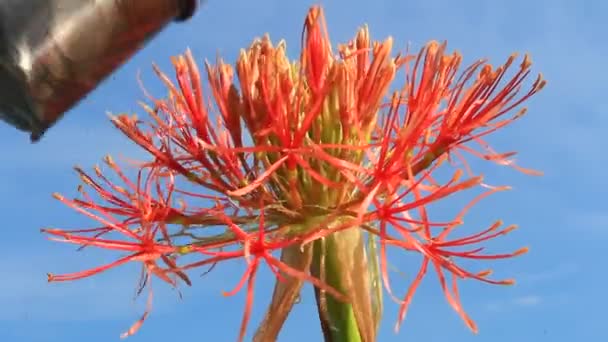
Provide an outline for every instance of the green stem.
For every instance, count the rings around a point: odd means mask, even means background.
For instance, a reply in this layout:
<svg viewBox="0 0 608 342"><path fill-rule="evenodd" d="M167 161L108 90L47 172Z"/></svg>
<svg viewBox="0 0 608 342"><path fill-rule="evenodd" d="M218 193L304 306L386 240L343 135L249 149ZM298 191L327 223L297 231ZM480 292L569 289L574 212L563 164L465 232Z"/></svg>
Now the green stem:
<svg viewBox="0 0 608 342"><path fill-rule="evenodd" d="M321 323L326 342L361 342L362 340L353 307L350 303L345 303L337 300L323 291L315 288L315 292L318 306ZM348 288L342 283L341 273L347 270L341 269L341 264L338 258L338 254L343 252L347 253L350 251L343 251L344 243L341 248L336 243L336 239L340 238L340 232L323 239L314 242L313 251L313 258L311 268L313 275L323 280L326 284L343 293L347 294Z"/></svg>

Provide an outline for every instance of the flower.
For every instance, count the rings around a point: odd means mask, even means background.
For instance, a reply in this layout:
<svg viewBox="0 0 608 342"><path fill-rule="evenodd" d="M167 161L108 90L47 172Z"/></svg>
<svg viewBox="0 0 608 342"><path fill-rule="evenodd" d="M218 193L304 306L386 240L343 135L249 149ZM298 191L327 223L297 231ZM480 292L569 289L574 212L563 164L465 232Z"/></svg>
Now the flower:
<svg viewBox="0 0 608 342"><path fill-rule="evenodd" d="M329 307L346 304L352 312L363 340L374 340L381 310L380 281L400 307L400 322L430 265L436 272L448 302L474 332L477 328L461 306L457 283L458 279L473 279L494 284L511 284L513 280L491 280L489 271L471 271L458 264L459 259L487 260L510 258L526 252L526 248L506 254L483 254L479 244L513 231L514 226L502 227L501 221L478 233L462 225L464 215L478 200L509 187L490 187L468 167L463 152L531 173L514 165L511 153L496 154L482 138L521 117L525 110L516 108L546 84L540 75L523 94L523 83L530 73L531 61L526 55L513 76L506 76L516 60L514 55L496 69L481 60L461 70L459 53L446 53L446 43L430 42L417 53L392 56L393 39L372 43L367 26L360 29L353 40L338 47L337 55L332 49L321 7L312 7L306 17L299 61L289 61L283 40L274 46L268 35L254 41L249 48L242 50L234 67L220 60L215 64L206 63L208 91L203 87L200 72L191 51L173 59L176 83L154 66L155 71L170 93L164 100L148 96L152 105L143 105L149 120L123 115L111 118L114 126L153 157L137 166L137 181L133 181L108 157L106 163L124 185L118 185L96 168L96 179L78 168L83 183L97 193L97 199L82 190L84 199L69 200L57 195L61 201L102 224L102 228L73 230L44 229L54 240L132 253L112 263L88 271L49 277L50 281L71 280L89 276L130 261L143 262L148 284L152 275L176 287L178 278L190 285L186 272L203 266L219 265L230 260L244 260L247 269L229 296L246 287L247 297L239 338L244 339L254 297L254 284L259 267L263 261L278 279L273 300L281 313L271 311L259 333L276 334L304 280L314 284L325 333L331 333L326 324L337 321ZM421 254L422 264L404 297L394 295L388 269L387 248L396 248L404 255ZM432 220L427 207L454 194L471 189L484 190L450 222ZM405 72L405 83L394 90L398 72ZM435 176L440 172L453 174L444 182ZM127 334L136 332L149 309ZM370 238L369 246L362 243L364 234ZM184 255L200 258L182 262Z"/></svg>

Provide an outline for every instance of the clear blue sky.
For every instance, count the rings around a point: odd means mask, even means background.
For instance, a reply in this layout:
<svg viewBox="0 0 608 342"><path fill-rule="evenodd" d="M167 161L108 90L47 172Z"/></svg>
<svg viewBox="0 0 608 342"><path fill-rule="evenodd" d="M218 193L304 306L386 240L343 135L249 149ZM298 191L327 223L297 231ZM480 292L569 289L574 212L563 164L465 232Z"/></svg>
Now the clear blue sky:
<svg viewBox="0 0 608 342"><path fill-rule="evenodd" d="M497 287L469 282L463 283L461 294L465 307L481 328L478 336L471 334L445 301L437 284L432 278L423 283L400 334L393 334L397 306L388 302L379 341L452 341L533 342L608 341L605 246L608 241L607 178L608 153L604 150L608 120L606 96L606 39L605 24L608 1L511 0L491 1L370 1L340 0L324 2L332 40L338 43L350 38L361 24L368 23L374 38L394 37L398 48L410 43L416 50L429 39L448 40L451 48L460 50L467 61L486 56L497 65L513 51L531 52L536 71L543 72L550 85L529 103L529 115L490 140L498 151L519 150L518 164L546 171L543 178L526 177L511 169L493 166L481 168L493 184L511 184L515 190L493 196L470 213L466 223L473 228L487 225L499 217L522 228L514 234L493 244L496 251L512 250L526 244L532 251L523 257L492 265L498 276L515 276L519 282L513 287ZM51 198L52 191L75 196L77 179L71 169L74 163L89 168L108 152L116 156L142 156L108 122L105 112L139 111L136 101L144 99L135 78L139 70L147 87L159 95L162 89L149 68L153 61L169 72L169 57L190 47L200 62L204 58L214 59L218 52L229 61L256 36L269 32L274 40L286 38L291 55L296 56L303 19L310 3L303 1L248 1L210 0L188 24L171 26L54 127L39 144L30 146L27 135L0 124L0 160L2 235L0 242L0 341L14 342L59 341L118 341L118 336L143 312L144 300L132 301L139 268L133 264L84 281L47 285L45 272L71 272L111 260L115 254L77 253L70 246L49 242L37 231L43 226L68 227L88 226L90 222ZM226 267L204 278L194 277L194 287L183 290L183 300L160 282L155 282L155 308L142 330L128 341L235 341L241 317L244 296L224 298L220 291L231 289L237 279L234 273L238 265ZM314 300L307 288L302 303L296 306L279 341L318 341L321 337L314 309ZM271 286L268 273L259 283L250 333L264 312ZM415 263L406 259L396 261L407 278L413 276Z"/></svg>

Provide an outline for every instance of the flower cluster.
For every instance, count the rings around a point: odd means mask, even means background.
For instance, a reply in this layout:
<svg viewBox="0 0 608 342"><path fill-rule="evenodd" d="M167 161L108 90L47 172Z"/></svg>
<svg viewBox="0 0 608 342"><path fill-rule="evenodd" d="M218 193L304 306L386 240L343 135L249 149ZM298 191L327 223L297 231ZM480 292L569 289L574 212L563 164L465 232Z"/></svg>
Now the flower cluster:
<svg viewBox="0 0 608 342"><path fill-rule="evenodd" d="M96 167L93 175L77 168L82 183L79 198L71 199L56 195L59 200L99 223L99 227L75 230L43 229L52 239L84 246L113 250L127 254L109 264L76 273L49 276L49 281L66 281L91 276L128 262L140 262L143 268L142 288L154 277L176 287L179 280L189 285L188 270L214 266L233 259L243 260L247 268L230 296L245 287L247 298L240 334L243 340L253 301L256 273L264 263L281 283L292 277L311 284L339 301L350 302L353 298L310 270L310 261L298 267L276 254L292 247L300 250L340 232L357 230L373 242L365 248L369 264L378 268L371 285L381 292L380 283L400 307L399 322L403 320L414 293L430 267L436 273L448 301L474 332L477 328L460 305L457 280L473 279L492 284L511 284L512 280L492 280L489 271L472 271L458 264L461 259L483 260L508 258L524 253L526 249L504 254L485 254L479 244L514 230L498 222L479 232L463 225L463 216L479 199L507 187L490 187L466 165L466 154L513 167L512 153L499 154L490 149L483 138L517 119L526 111L517 107L545 85L541 75L527 88L523 87L532 63L526 55L517 65L515 54L496 69L482 60L462 69L460 54L447 52L446 43L430 42L417 53L392 56L393 40L371 41L367 26L360 29L353 40L332 50L321 8L312 7L306 17L299 60L290 62L284 41L274 45L266 35L241 52L234 66L220 60L215 64L205 63L208 87L202 86L201 74L190 51L173 59L176 82L157 68L153 69L169 91L166 98L158 99L148 95L147 121L126 114L111 118L115 126L150 155L150 160L137 164L132 178L109 157L105 158L107 173ZM421 267L403 297L393 294L387 249L422 255ZM452 220L440 223L428 216L428 206L461 191L476 188L483 191ZM124 335L134 334L146 317L149 310ZM444 181L435 176L438 169L451 173ZM406 78L402 85L394 86L401 71Z"/></svg>

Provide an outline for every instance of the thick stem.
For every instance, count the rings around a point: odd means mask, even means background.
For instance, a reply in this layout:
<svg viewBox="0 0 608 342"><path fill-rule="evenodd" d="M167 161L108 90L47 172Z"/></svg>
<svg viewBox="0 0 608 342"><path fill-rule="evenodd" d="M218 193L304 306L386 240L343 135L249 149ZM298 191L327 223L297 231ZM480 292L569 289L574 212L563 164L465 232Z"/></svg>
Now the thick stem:
<svg viewBox="0 0 608 342"><path fill-rule="evenodd" d="M350 301L346 303L335 299L324 291L316 288L315 292L321 325L326 342L375 342L376 325L372 312L372 308L370 296L370 283L364 244L361 231L357 228L335 233L323 239L315 241L313 247L313 259L311 265L311 274L347 296Z"/></svg>

